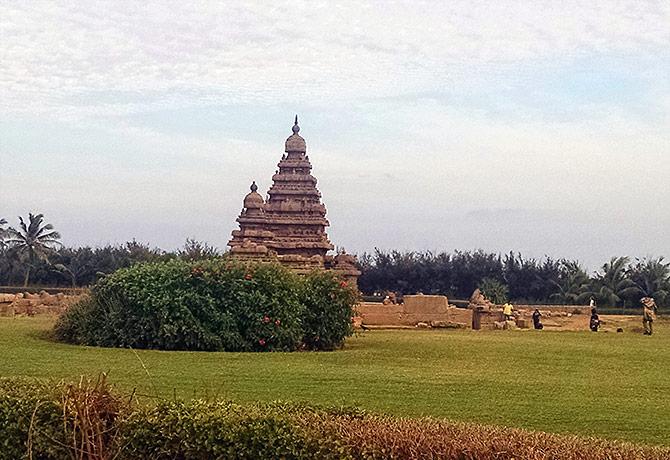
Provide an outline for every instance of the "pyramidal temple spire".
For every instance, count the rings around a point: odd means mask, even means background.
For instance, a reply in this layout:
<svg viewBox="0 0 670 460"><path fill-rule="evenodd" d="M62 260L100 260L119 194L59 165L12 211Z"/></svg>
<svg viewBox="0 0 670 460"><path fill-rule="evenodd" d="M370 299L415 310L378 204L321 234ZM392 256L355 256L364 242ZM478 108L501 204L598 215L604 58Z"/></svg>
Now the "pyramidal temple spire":
<svg viewBox="0 0 670 460"><path fill-rule="evenodd" d="M298 133L300 129L296 114L291 134L285 141L285 152L278 164L266 199L257 193L258 186L254 181L251 185L251 192L244 198L242 210L237 220L240 229L233 230L231 239L228 243L231 255L242 260L265 262L277 262L301 274L306 274L314 270L332 270L337 276L341 276L355 287L357 278L360 274L354 257L346 254L331 255L327 253L335 248L328 238L326 229L329 225L326 215L326 208L321 201L321 194L317 187L317 179L311 174L312 166L306 154L306 142Z"/></svg>

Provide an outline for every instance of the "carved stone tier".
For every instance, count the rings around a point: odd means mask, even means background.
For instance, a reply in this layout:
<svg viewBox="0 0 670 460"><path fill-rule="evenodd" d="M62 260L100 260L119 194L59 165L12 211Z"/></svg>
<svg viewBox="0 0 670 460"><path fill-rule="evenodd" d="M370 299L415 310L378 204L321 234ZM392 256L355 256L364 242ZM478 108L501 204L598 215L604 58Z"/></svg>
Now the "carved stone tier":
<svg viewBox="0 0 670 460"><path fill-rule="evenodd" d="M278 165L278 169L272 177L273 183L267 193L268 199L266 203L258 192L255 182L251 185L251 192L245 197L243 210L237 220L241 229L232 231L232 238L228 243L234 256L244 259L276 260L298 273L306 273L315 269L324 269L333 270L355 284L356 280L360 273L356 267L355 257L346 254L326 255L334 247L329 240L325 229L330 225L326 217L326 208L321 202L321 194L316 187L317 179L311 175L312 166L306 153L306 142L298 133L300 129L296 117L292 135L285 141L285 153Z"/></svg>

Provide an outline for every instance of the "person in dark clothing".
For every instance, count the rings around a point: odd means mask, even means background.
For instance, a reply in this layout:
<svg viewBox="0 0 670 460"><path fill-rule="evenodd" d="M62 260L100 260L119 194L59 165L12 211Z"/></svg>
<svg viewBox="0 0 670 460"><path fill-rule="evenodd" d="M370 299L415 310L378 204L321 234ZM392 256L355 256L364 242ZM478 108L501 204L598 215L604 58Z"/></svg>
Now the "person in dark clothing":
<svg viewBox="0 0 670 460"><path fill-rule="evenodd" d="M592 308L589 326L591 331L596 332L597 332L600 326L600 321L597 312L596 308Z"/></svg>
<svg viewBox="0 0 670 460"><path fill-rule="evenodd" d="M541 316L542 316L538 309L535 309L534 314L533 312L532 317L534 328L534 329L538 330L542 330L543 329L543 325L541 322Z"/></svg>

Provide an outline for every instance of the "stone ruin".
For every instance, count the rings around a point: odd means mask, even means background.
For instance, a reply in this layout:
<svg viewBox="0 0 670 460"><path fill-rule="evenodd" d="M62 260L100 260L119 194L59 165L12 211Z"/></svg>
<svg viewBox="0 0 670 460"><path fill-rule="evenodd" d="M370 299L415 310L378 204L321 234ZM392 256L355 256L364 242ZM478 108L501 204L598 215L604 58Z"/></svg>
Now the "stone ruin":
<svg viewBox="0 0 670 460"><path fill-rule="evenodd" d="M425 328L429 327L438 328L465 328L469 326L470 320L470 311L450 305L446 296L438 295L405 295L402 304L394 303L363 302L356 307L359 315L358 322L362 325L376 327L382 326L391 327L414 327Z"/></svg>
<svg viewBox="0 0 670 460"><path fill-rule="evenodd" d="M71 304L81 298L81 294L67 294L60 292L54 294L50 294L45 291L38 293L31 293L27 292L14 294L4 293L0 293L0 316L10 316L21 315L32 316L38 314L60 314Z"/></svg>
<svg viewBox="0 0 670 460"><path fill-rule="evenodd" d="M479 288L476 288L469 300L468 304L468 308L473 310L480 309L488 311L495 308L495 304L486 298Z"/></svg>
<svg viewBox="0 0 670 460"><path fill-rule="evenodd" d="M293 133L285 142L285 153L278 164L278 169L272 178L273 183L268 191L266 200L257 192L258 188L254 181L251 185L251 191L244 199L242 212L237 219L239 230L232 231L232 238L229 242L232 256L242 260L265 261L276 261L301 275L316 269L323 270L332 270L350 283L355 286L360 272L357 267L355 257L343 252L333 255L327 253L335 248L329 240L325 230L329 223L326 217L326 207L321 202L321 194L316 187L317 180L311 173L312 166L306 152L306 141L298 134L300 129L296 115Z"/></svg>
<svg viewBox="0 0 670 460"><path fill-rule="evenodd" d="M542 305L522 304L514 305L514 320L504 321L502 308L487 299L480 290L476 289L470 299L466 308L459 308L449 303L446 296L438 295L405 295L403 304L397 304L389 301L385 298L383 302L362 302L357 307L358 314L353 325L364 329L371 328L456 328L492 330L499 329L532 329L532 314L536 308L541 311L543 325L549 330L588 330L590 308L586 306L570 305ZM627 321L608 317L607 322L610 331L623 326L629 327Z"/></svg>

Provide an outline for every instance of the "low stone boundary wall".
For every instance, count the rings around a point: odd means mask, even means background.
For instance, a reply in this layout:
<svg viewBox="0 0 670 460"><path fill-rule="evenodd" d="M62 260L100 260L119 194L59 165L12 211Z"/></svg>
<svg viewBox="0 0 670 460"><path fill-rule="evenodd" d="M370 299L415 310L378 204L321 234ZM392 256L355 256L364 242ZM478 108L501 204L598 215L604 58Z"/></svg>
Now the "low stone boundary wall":
<svg viewBox="0 0 670 460"><path fill-rule="evenodd" d="M472 328L473 310L449 305L447 297L436 295L406 295L403 304L387 304L368 302L362 302L357 306L358 316L356 320L356 325L379 327L457 327ZM563 305L539 305L522 304L513 306L517 317L514 326L522 328L533 328L532 315L536 308L541 312L542 316L541 320L545 329L588 330L590 310L589 306ZM503 320L502 309L489 310L480 313L481 329L493 329L500 328L500 324Z"/></svg>
<svg viewBox="0 0 670 460"><path fill-rule="evenodd" d="M82 295L67 295L63 293L50 294L44 291L37 294L33 294L28 292L15 294L11 293L0 293L0 316L6 316L23 315L32 316L38 314L60 314L72 303L79 299Z"/></svg>
<svg viewBox="0 0 670 460"><path fill-rule="evenodd" d="M472 311L448 305L448 297L432 295L418 295L414 296L406 295L403 304L385 304L364 302L358 305L357 309L361 323L365 326L403 326L462 327L470 327L472 319Z"/></svg>

